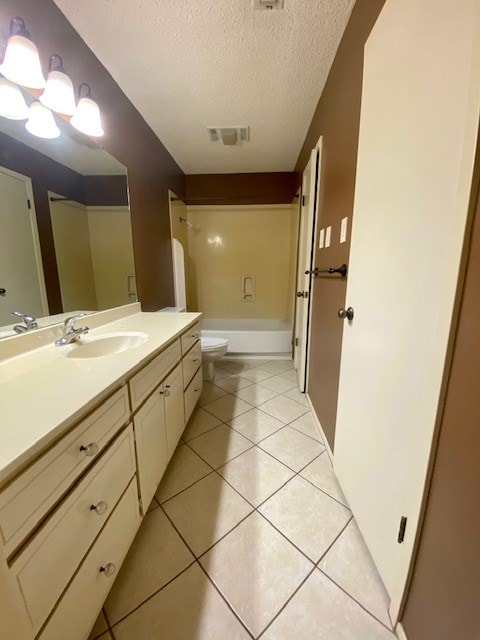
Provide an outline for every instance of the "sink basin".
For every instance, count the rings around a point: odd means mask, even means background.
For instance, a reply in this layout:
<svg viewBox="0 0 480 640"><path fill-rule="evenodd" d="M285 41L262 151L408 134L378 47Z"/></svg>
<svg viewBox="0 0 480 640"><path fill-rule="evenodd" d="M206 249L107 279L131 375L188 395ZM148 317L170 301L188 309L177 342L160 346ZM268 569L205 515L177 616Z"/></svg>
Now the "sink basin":
<svg viewBox="0 0 480 640"><path fill-rule="evenodd" d="M120 332L118 333L104 334L99 336L89 337L87 336L67 347L63 353L66 358L93 358L115 354L137 347L144 343L148 339L148 334L141 332Z"/></svg>

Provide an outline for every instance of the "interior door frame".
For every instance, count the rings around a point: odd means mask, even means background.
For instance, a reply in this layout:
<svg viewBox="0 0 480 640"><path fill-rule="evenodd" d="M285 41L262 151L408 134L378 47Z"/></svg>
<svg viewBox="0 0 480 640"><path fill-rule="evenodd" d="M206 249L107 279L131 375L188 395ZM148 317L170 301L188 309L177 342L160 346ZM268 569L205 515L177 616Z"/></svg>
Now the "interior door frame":
<svg viewBox="0 0 480 640"><path fill-rule="evenodd" d="M304 326L303 345L294 345L294 362L299 348L300 349L298 374L299 376L299 388L302 393L306 393L308 389L309 373L309 367L313 305L312 300L314 288L314 280L312 273L308 274L308 280L301 282L300 277L300 269L301 243L304 239L306 246L305 265L310 272L313 268L315 254L319 212L318 209L320 198L323 137L321 135L315 147L311 152L310 161L315 164L314 178L310 185L310 197L313 203L312 209L307 210L308 217L306 221L303 216L304 212L304 191L303 179L301 192L297 260L297 274L295 291L303 290L307 293L305 317L303 321ZM294 338L296 338L298 317L295 312ZM306 225L306 233L302 236L302 224ZM300 375L300 366L303 371Z"/></svg>
<svg viewBox="0 0 480 640"><path fill-rule="evenodd" d="M17 179L25 184L26 194L29 205L29 213L30 225L32 233L34 251L34 255L39 285L40 298L44 316L49 316L49 311L48 300L41 252L41 248L36 211L31 178L22 174L2 166L0 166L0 172L10 177Z"/></svg>

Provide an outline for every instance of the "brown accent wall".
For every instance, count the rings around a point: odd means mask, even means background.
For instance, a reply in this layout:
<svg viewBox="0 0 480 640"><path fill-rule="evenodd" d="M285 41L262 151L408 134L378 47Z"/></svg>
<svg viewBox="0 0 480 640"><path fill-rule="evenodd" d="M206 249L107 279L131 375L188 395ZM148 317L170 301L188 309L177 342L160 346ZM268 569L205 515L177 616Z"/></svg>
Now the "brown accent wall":
<svg viewBox="0 0 480 640"><path fill-rule="evenodd" d="M363 72L363 53L364 45L386 0L357 0L337 53L297 162L296 171L302 173L319 138L323 134L323 191L319 211L318 229L332 226L332 243L330 248L316 252L315 264L319 267L339 266L344 262L348 263L354 194ZM345 304L346 281L330 277L315 279L312 301L313 307L308 392L331 447L334 442L343 324L337 317L337 310ZM349 219L347 242L339 245L340 222L347 215ZM318 248L318 236L315 243Z"/></svg>
<svg viewBox="0 0 480 640"><path fill-rule="evenodd" d="M84 192L84 203L88 206L128 206L128 194L127 177L123 175L93 175L91 176L83 176Z"/></svg>
<svg viewBox="0 0 480 640"><path fill-rule="evenodd" d="M480 338L479 331L480 299L480 203L479 196L480 148L477 155L475 214L470 240L469 254L448 382L429 494L419 546L402 621L409 640L472 640L480 638L480 398Z"/></svg>
<svg viewBox="0 0 480 640"><path fill-rule="evenodd" d="M170 234L168 188L180 195L184 195L184 177L183 172L110 75L66 19L52 0L3 0L0 7L0 37L6 40L8 36L9 20L15 16L22 16L39 50L44 73L47 68L49 56L54 52L62 55L66 70L76 87L83 81L91 84L94 96L102 110L105 135L100 141L103 147L127 167L129 186L136 274L139 297L143 310L153 310L174 304ZM54 246L50 219L41 218L39 231L43 237L44 245Z"/></svg>
<svg viewBox="0 0 480 640"><path fill-rule="evenodd" d="M186 186L186 203L193 205L210 205L219 204L223 205L246 204L290 204L298 188L298 176L293 172L272 172L268 173L207 174L194 174L185 176Z"/></svg>

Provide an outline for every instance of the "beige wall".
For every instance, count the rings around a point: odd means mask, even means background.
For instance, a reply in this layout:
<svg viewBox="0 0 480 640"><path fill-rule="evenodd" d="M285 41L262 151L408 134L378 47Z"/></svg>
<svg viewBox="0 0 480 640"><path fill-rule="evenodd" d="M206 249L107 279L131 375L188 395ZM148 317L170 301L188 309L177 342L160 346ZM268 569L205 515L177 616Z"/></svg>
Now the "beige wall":
<svg viewBox="0 0 480 640"><path fill-rule="evenodd" d="M63 310L97 310L98 306L96 297L91 255L89 225L87 209L84 205L71 201L65 202L50 202L50 208L56 257L60 283Z"/></svg>
<svg viewBox="0 0 480 640"><path fill-rule="evenodd" d="M196 230L191 231L189 237L189 282L192 310L200 310L209 318L264 318L291 319L292 302L295 262L296 239L292 239L292 230L296 229L295 221L296 209L290 205L247 205L217 206L188 206L188 220L195 224ZM256 298L254 302L242 301L241 275L255 275Z"/></svg>
<svg viewBox="0 0 480 640"><path fill-rule="evenodd" d="M99 310L109 308L137 301L128 297L127 280L127 275L133 275L135 271L132 242L132 235L130 213L128 207L110 207L88 207L88 221L90 237L91 255L96 296Z"/></svg>

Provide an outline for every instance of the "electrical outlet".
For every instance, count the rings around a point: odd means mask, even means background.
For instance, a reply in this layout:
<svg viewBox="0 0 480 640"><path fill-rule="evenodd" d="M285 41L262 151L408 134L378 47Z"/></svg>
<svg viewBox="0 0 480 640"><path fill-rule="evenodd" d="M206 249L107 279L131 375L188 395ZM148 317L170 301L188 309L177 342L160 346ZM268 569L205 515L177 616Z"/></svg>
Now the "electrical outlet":
<svg viewBox="0 0 480 640"><path fill-rule="evenodd" d="M324 248L325 238L325 229L323 228L324 229L320 229L319 238L319 249L320 249Z"/></svg>
<svg viewBox="0 0 480 640"><path fill-rule="evenodd" d="M347 233L348 221L348 217L344 217L341 222L340 239L340 243L344 243L346 241Z"/></svg>

